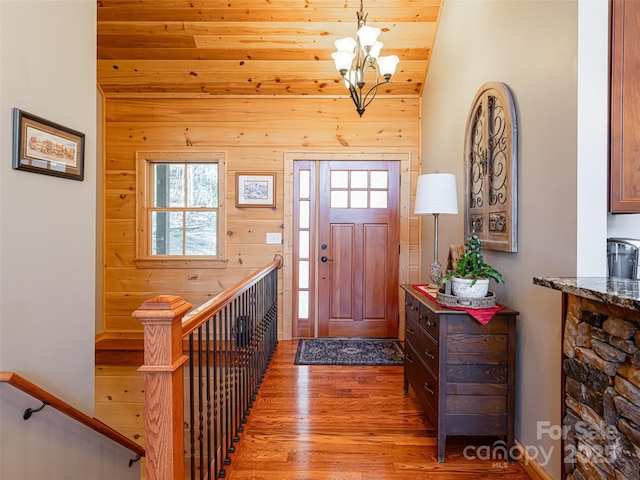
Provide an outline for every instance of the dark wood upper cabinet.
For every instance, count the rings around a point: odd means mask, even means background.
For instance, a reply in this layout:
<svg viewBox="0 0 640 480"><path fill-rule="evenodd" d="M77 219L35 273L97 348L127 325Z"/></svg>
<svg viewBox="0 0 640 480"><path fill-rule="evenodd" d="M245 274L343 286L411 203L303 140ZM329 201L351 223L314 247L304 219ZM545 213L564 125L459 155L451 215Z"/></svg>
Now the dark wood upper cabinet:
<svg viewBox="0 0 640 480"><path fill-rule="evenodd" d="M613 213L640 213L640 33L640 3L636 0L613 0L611 15L611 59L610 138L609 211Z"/></svg>

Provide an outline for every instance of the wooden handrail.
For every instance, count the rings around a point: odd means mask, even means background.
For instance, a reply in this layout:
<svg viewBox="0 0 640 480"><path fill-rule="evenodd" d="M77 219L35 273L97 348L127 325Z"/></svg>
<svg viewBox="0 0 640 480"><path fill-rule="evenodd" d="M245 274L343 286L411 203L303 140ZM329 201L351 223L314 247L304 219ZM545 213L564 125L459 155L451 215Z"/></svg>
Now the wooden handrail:
<svg viewBox="0 0 640 480"><path fill-rule="evenodd" d="M13 372L0 372L0 382L4 382L45 403L55 409L95 431L132 451L140 457L145 456L145 449L138 444L97 419L90 417L62 400L19 375Z"/></svg>
<svg viewBox="0 0 640 480"><path fill-rule="evenodd" d="M191 305L182 298L174 295L161 295L146 301L131 315L142 323L144 330L144 364L137 370L144 373L145 381L145 425L147 454L145 458L146 480L176 480L184 478L185 465L184 428L184 377L183 368L189 358L182 349L186 338L239 297L282 266L283 261L281 255L276 255L273 261L242 280L201 306L191 311ZM272 317L277 329L277 312Z"/></svg>
<svg viewBox="0 0 640 480"><path fill-rule="evenodd" d="M197 308L192 310L185 316L182 324L183 332L183 338L187 337L198 328L201 324L221 310L231 301L252 286L259 280L265 277L267 273L275 269L281 269L283 262L283 256L276 254L273 261L262 268L246 277L231 287Z"/></svg>

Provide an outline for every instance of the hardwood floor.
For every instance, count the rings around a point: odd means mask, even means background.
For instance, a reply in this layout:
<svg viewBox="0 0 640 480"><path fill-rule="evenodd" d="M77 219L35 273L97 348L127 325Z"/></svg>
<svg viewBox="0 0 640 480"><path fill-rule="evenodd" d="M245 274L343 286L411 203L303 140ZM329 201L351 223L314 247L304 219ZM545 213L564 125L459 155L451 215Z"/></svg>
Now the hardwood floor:
<svg viewBox="0 0 640 480"><path fill-rule="evenodd" d="M325 480L334 479L347 480L468 479L472 480L493 479L525 480L530 478L519 464L465 458L463 452L466 445L491 446L495 438L459 438L448 440L445 463L437 463L435 431L422 414L414 393L403 395L403 368L396 367L297 366L293 364L297 342L281 341L267 373L226 476L231 480Z"/></svg>

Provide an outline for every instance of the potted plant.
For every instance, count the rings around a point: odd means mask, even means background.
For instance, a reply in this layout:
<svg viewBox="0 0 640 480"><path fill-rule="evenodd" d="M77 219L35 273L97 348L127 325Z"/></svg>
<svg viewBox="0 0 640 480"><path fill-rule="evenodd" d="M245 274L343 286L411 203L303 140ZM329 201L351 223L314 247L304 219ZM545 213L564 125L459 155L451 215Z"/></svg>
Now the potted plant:
<svg viewBox="0 0 640 480"><path fill-rule="evenodd" d="M444 279L445 282L451 280L452 284L452 293L457 296L471 298L478 298L485 297L488 292L489 281L492 279L497 283L504 283L501 273L493 267L485 262L481 252L481 242L478 236L474 233L468 235L463 254L452 264L452 270L448 271Z"/></svg>

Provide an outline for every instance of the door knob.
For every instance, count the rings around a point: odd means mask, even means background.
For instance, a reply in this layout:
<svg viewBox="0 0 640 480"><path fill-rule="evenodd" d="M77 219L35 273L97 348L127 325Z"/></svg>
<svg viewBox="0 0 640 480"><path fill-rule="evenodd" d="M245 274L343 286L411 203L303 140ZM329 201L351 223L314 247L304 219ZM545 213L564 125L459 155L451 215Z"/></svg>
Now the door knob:
<svg viewBox="0 0 640 480"><path fill-rule="evenodd" d="M328 258L326 256L322 256L321 259L321 260L323 263L328 261Z"/></svg>

